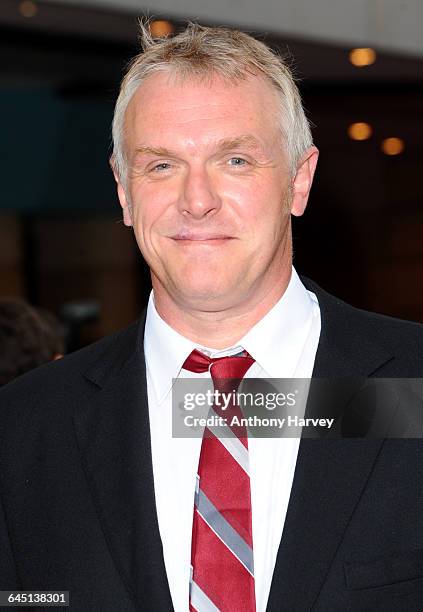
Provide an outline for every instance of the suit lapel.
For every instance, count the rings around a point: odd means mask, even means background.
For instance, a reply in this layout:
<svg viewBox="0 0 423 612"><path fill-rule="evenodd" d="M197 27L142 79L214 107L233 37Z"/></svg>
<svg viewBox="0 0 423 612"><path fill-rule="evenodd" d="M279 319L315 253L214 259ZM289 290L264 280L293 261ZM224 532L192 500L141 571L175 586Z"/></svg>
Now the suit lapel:
<svg viewBox="0 0 423 612"><path fill-rule="evenodd" d="M145 363L143 353L143 339L144 319L138 324L119 336L110 353L106 353L85 373L88 403L80 409L74 418L75 429L85 471L95 507L112 556L123 581L137 606L144 609L173 610L165 569L155 503L148 411Z"/></svg>
<svg viewBox="0 0 423 612"><path fill-rule="evenodd" d="M279 548L267 610L275 612L282 608L288 610L309 610L317 598L343 535L380 450L382 440L345 439L341 440L303 440L301 444L281 544Z"/></svg>
<svg viewBox="0 0 423 612"><path fill-rule="evenodd" d="M279 549L267 608L269 612L277 612L282 608L288 610L310 610L318 596L347 526L362 493L383 444L383 440L359 439L301 439L293 484L281 542ZM321 311L322 329L313 374L314 378L364 377L373 375L394 357L372 338L370 330L367 336L364 332L359 318L346 319L353 309L344 310L343 305L305 279L305 285L317 295Z"/></svg>

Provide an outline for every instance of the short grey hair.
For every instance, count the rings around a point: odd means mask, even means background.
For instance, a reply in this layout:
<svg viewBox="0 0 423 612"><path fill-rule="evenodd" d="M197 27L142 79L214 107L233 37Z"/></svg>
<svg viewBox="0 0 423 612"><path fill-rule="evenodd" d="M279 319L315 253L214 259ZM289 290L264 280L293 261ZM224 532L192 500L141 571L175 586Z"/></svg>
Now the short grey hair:
<svg viewBox="0 0 423 612"><path fill-rule="evenodd" d="M295 174L298 162L307 149L313 144L310 126L303 108L300 94L292 73L286 62L267 45L243 32L220 27L206 27L190 22L184 31L173 37L154 39L150 32L148 21L140 21L142 51L133 59L121 84L120 92L116 103L112 127L113 149L111 164L121 183L125 186L127 178L127 159L125 147L125 113L132 98L143 81L153 74L164 72L176 74L182 78L193 77L207 78L216 74L230 81L243 79L250 75L264 75L277 92L281 102L281 112L279 123L290 164L291 172Z"/></svg>

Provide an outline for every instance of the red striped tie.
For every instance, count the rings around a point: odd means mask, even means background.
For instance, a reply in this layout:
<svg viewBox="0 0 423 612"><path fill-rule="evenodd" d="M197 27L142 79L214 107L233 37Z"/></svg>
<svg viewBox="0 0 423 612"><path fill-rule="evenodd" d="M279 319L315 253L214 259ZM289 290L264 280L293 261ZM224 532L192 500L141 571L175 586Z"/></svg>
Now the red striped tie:
<svg viewBox="0 0 423 612"><path fill-rule="evenodd" d="M244 426L232 427L232 436L226 437L214 435L212 426L204 430L198 469L194 507L191 556L190 607L191 612L211 612L219 610L226 612L256 612L255 602L251 502L247 430ZM210 370L215 390L221 393L231 393L237 390L241 380L254 361L245 351L242 355L211 359L195 349L184 363L183 368L198 373ZM213 411L230 423L233 416L243 417L239 406L233 401L225 411L215 404Z"/></svg>

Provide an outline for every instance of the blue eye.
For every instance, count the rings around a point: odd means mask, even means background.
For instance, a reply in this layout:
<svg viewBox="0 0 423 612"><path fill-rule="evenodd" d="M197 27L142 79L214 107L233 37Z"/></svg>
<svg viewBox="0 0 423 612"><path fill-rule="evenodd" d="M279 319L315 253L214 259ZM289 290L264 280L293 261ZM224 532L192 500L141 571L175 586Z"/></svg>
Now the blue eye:
<svg viewBox="0 0 423 612"><path fill-rule="evenodd" d="M230 165L238 166L242 166L248 163L247 162L245 159L238 157L234 157L229 160Z"/></svg>
<svg viewBox="0 0 423 612"><path fill-rule="evenodd" d="M164 162L157 165L152 168L152 171L159 172L166 170L167 170L170 168L170 164L165 162Z"/></svg>

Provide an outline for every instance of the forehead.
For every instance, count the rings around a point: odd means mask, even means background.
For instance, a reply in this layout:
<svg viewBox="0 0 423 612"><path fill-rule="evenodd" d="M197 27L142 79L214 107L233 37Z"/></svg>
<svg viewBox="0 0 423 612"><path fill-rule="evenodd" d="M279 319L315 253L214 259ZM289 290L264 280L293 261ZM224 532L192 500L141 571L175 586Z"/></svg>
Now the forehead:
<svg viewBox="0 0 423 612"><path fill-rule="evenodd" d="M188 136L214 136L216 140L241 133L256 133L265 138L272 138L279 133L280 105L278 94L265 77L251 75L242 80L230 81L217 75L210 78L188 77L183 80L167 73L158 73L147 78L139 87L128 106L126 114L127 135L129 142L140 137L159 137L171 133Z"/></svg>

